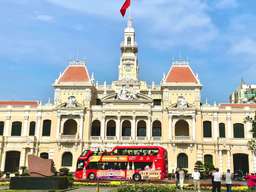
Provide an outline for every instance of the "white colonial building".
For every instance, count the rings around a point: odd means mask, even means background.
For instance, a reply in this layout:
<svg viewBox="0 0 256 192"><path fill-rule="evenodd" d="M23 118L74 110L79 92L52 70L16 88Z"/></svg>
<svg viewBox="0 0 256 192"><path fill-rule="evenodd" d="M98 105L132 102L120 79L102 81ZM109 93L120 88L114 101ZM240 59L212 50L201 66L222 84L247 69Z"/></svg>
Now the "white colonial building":
<svg viewBox="0 0 256 192"><path fill-rule="evenodd" d="M217 104L213 105L201 104L201 93L202 85L198 77L193 71L186 60L178 60L173 62L167 74L162 80L160 84L149 84L139 79L138 47L136 42L135 33L131 20L129 20L128 25L124 32L124 38L121 44L121 54L118 79L110 84L98 84L88 71L85 63L81 61L72 61L54 83L54 102L43 105L39 102L31 101L0 101L0 147L1 153L0 157L1 171L15 172L22 166L27 166L27 155L32 154L53 159L57 168L68 167L74 171L76 166L76 160L84 149L110 149L117 145L160 145L168 149L169 172L178 167L182 167L192 171L196 161L211 162L223 172L229 167L232 171L239 170L246 172L256 171L256 159L254 154L248 150L247 142L253 137L251 131L252 124L244 121L246 116L254 116L256 104Z"/></svg>

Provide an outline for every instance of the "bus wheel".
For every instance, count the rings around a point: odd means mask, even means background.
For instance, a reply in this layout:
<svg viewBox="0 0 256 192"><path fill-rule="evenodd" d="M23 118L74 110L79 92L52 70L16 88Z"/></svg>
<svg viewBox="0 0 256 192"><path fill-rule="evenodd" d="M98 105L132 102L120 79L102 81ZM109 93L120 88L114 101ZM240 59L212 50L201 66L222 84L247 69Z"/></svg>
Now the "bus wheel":
<svg viewBox="0 0 256 192"><path fill-rule="evenodd" d="M88 179L91 180L95 180L96 179L96 175L94 173L90 173L88 176Z"/></svg>
<svg viewBox="0 0 256 192"><path fill-rule="evenodd" d="M133 180L136 182L140 181L141 179L141 175L137 173L136 172L133 176Z"/></svg>

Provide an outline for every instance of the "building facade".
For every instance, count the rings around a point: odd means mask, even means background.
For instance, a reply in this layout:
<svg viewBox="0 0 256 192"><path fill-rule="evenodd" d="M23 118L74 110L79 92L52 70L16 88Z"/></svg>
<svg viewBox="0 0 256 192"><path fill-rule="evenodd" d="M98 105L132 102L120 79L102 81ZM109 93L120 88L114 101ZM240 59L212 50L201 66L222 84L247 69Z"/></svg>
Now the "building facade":
<svg viewBox="0 0 256 192"><path fill-rule="evenodd" d="M118 145L160 145L168 150L168 168L170 173L178 167L186 168L190 173L193 169L196 161L211 162L223 172L228 168L233 171L240 170L247 172L256 171L256 157L248 148L247 143L252 137L251 129L252 125L248 122L244 122L245 117L249 116L254 117L256 106L252 104L218 104L213 105L201 104L201 93L202 85L198 77L193 71L187 61L179 60L173 62L166 76L164 76L160 84L153 83L149 85L139 79L138 49L135 36L135 30L130 19L124 33L124 38L121 44L121 53L118 79L110 84L98 84L92 75L90 76L85 63L81 61L72 61L54 82L54 103L43 104L33 101L0 101L0 137L1 143L0 147L1 153L0 159L1 171L12 172L16 171L23 166L27 166L27 154L33 154L45 158L49 158L54 160L56 168L67 167L74 171L76 166L76 160L84 149L101 150L109 150Z"/></svg>
<svg viewBox="0 0 256 192"><path fill-rule="evenodd" d="M256 85L254 84L247 84L242 80L239 86L230 96L230 102L233 103L248 103L255 104L256 102Z"/></svg>

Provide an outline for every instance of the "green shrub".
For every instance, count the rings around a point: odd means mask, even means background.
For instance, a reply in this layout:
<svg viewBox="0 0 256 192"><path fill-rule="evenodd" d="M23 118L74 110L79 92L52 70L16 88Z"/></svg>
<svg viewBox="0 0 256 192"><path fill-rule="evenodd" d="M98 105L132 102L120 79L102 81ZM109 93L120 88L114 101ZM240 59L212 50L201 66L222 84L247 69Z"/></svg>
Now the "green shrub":
<svg viewBox="0 0 256 192"><path fill-rule="evenodd" d="M155 185L157 184L153 185L154 184L148 185L142 185L138 184L136 185L128 186L124 186L116 190L116 192L175 192L175 187L168 185Z"/></svg>
<svg viewBox="0 0 256 192"><path fill-rule="evenodd" d="M68 176L69 172L69 169L67 168L60 168L59 171L60 176Z"/></svg>

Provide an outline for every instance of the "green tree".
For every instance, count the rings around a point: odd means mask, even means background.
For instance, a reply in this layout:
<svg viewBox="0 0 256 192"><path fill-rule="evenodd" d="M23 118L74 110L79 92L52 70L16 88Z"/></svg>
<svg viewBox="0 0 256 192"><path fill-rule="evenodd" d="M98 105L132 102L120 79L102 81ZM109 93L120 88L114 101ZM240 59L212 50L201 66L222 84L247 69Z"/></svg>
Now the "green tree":
<svg viewBox="0 0 256 192"><path fill-rule="evenodd" d="M245 123L248 122L250 122L252 125L252 129L249 131L252 132L253 138L249 141L248 142L248 146L249 150L253 151L255 155L256 151L256 113L255 111L255 116L253 118L249 116L248 115L245 119Z"/></svg>

